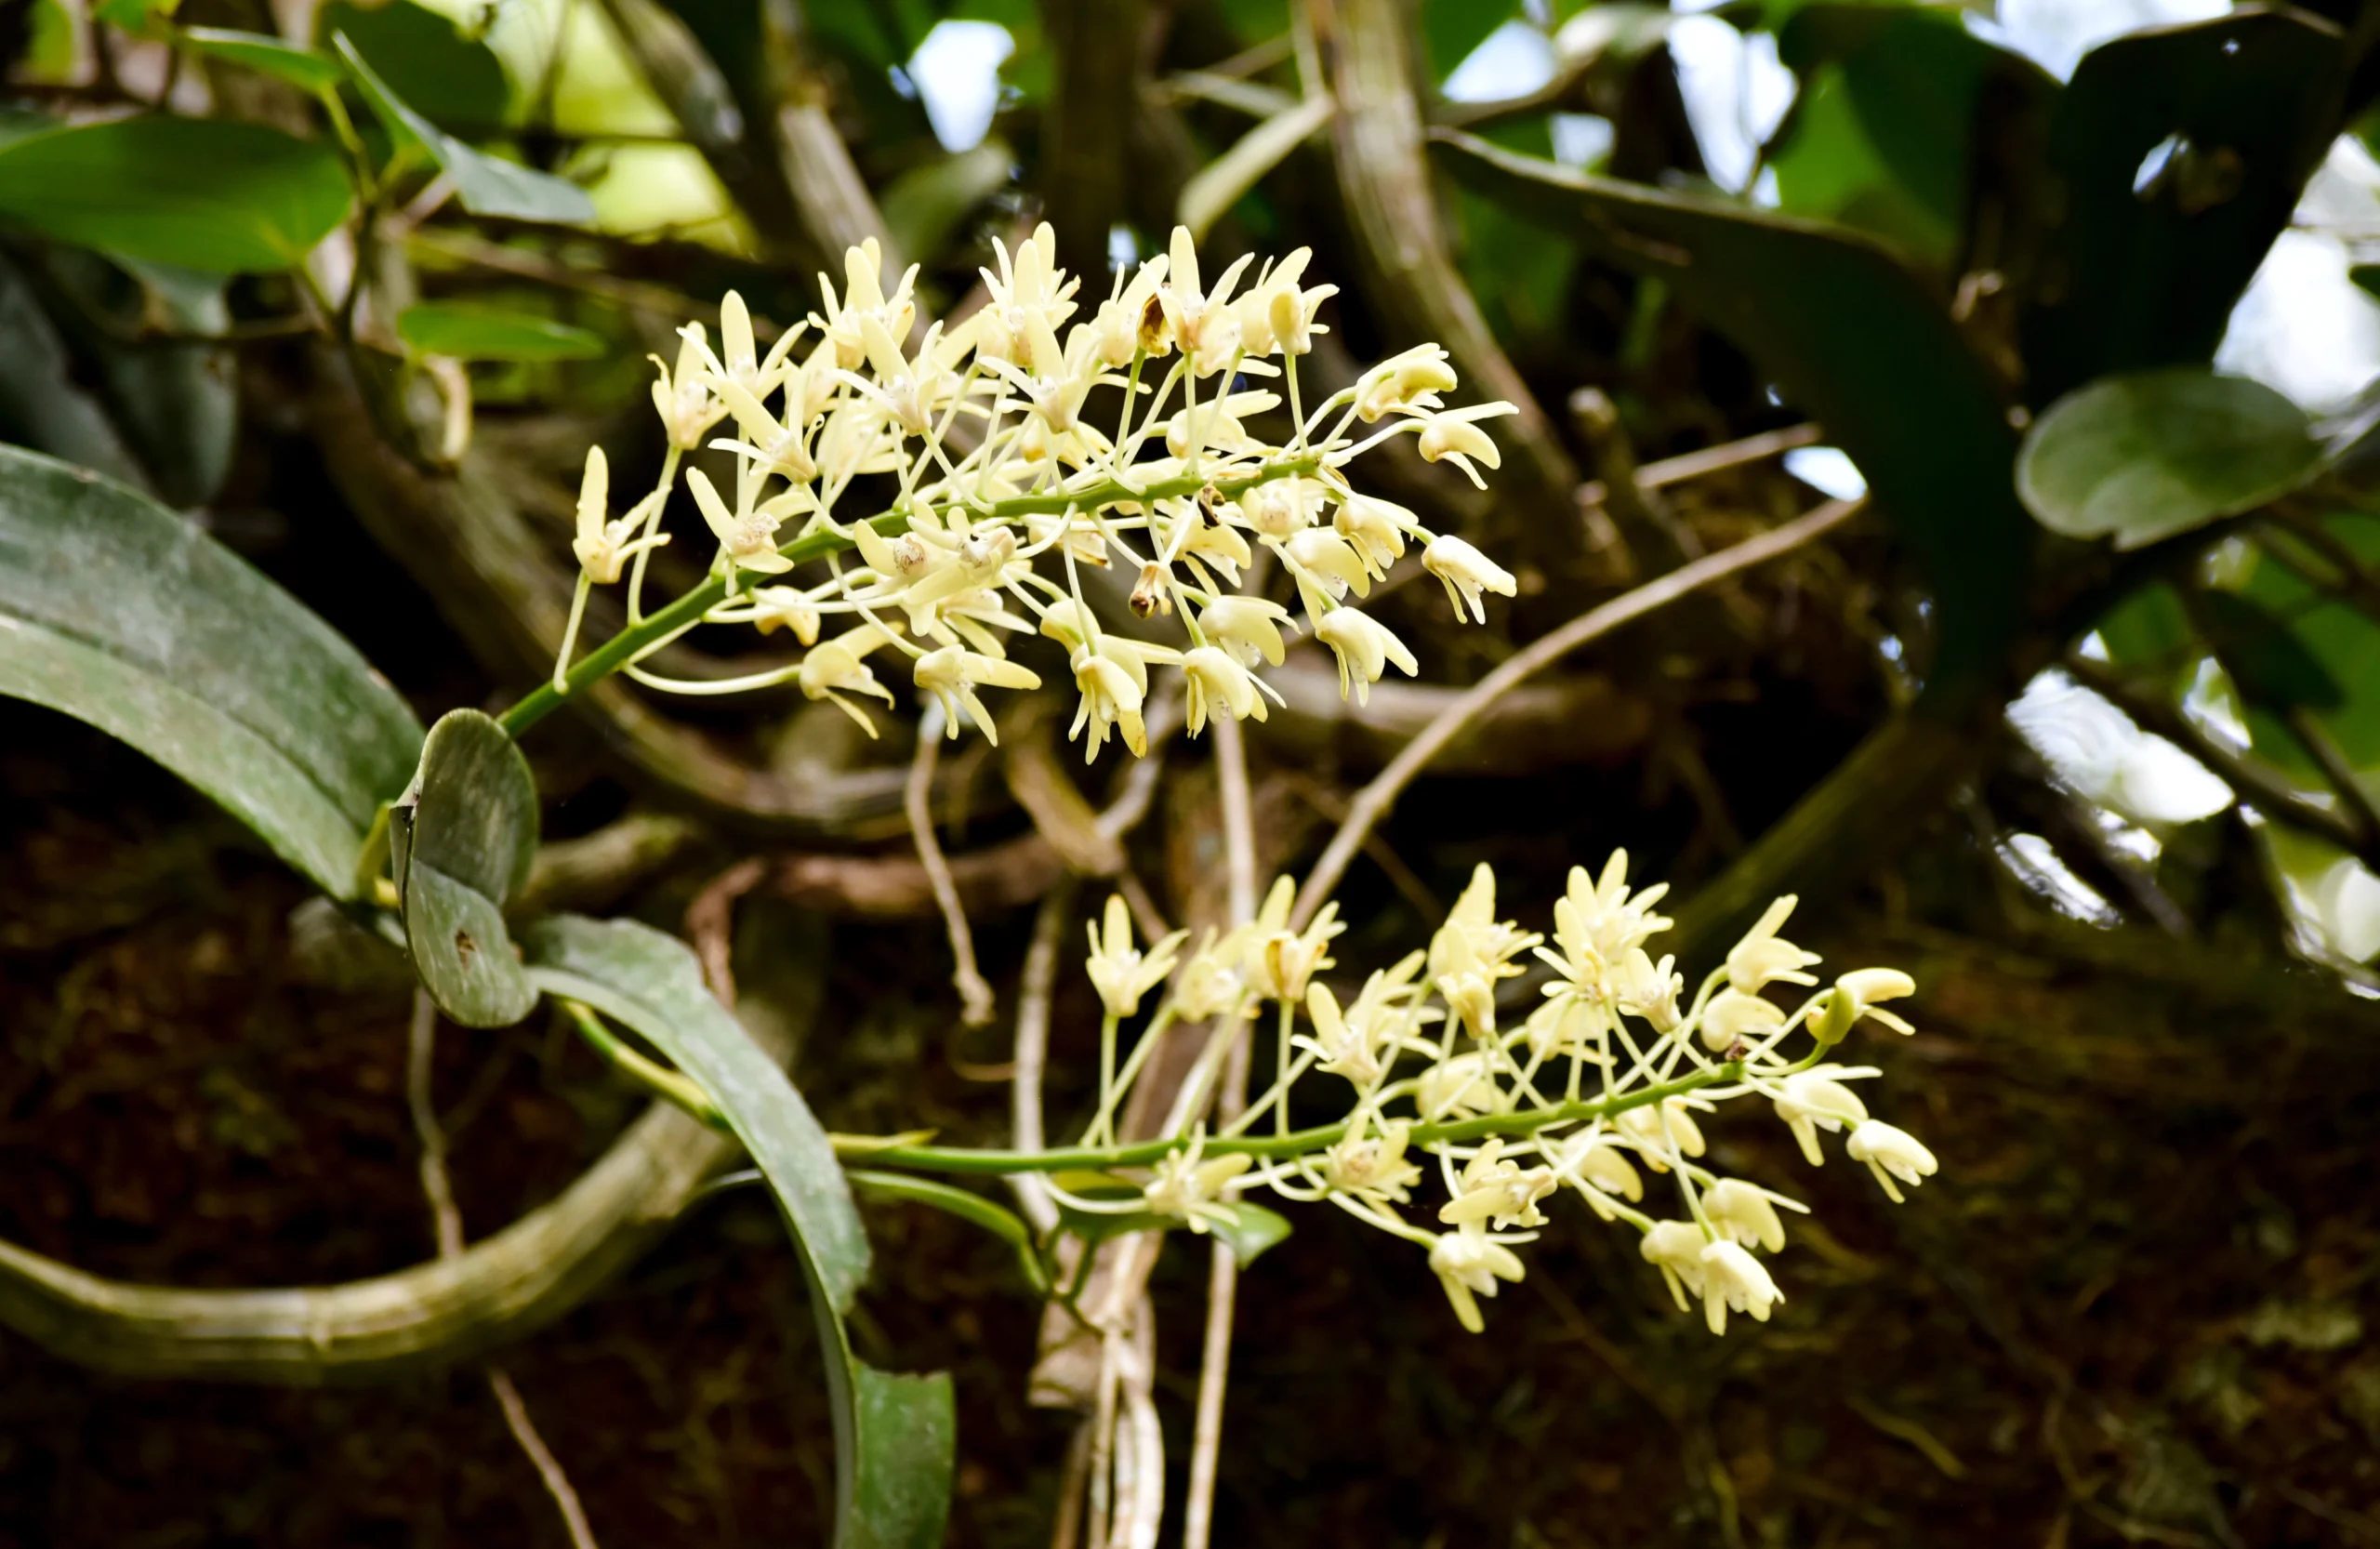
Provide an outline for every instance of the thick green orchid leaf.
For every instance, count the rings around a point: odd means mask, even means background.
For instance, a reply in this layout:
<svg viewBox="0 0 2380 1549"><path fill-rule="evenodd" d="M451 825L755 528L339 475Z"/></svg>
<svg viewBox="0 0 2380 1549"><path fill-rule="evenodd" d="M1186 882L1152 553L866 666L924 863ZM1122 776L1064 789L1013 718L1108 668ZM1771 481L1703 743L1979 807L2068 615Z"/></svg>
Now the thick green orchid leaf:
<svg viewBox="0 0 2380 1549"><path fill-rule="evenodd" d="M1773 378L1784 399L1812 415L1854 460L1925 575L1938 604L1939 627L1928 693L1952 696L1996 672L2022 619L2030 531L2009 474L2017 443L1999 388L1950 318L1947 299L1875 241L1846 230L1760 211L1730 201L1653 190L1507 152L1474 137L1439 130L1466 185L1538 224L1580 240L1610 261L1664 281L1682 304L1734 340Z"/></svg>
<svg viewBox="0 0 2380 1549"><path fill-rule="evenodd" d="M877 1371L853 1355L844 1318L868 1269L868 1244L830 1143L791 1082L707 991L694 953L676 939L632 922L562 916L524 927L522 941L531 980L547 993L585 1003L641 1034L701 1087L740 1138L778 1198L804 1266L826 1354L837 1443L836 1549L929 1549L942 1542L956 1442L952 1394L947 1374L911 1376Z"/></svg>
<svg viewBox="0 0 2380 1549"><path fill-rule="evenodd" d="M352 41L343 33L334 36L334 46L354 75L358 87L394 141L396 162L423 157L437 164L453 179L456 199L474 215L564 224L589 224L596 216L590 196L577 184L477 151L443 131L402 99L370 65Z"/></svg>
<svg viewBox="0 0 2380 1549"><path fill-rule="evenodd" d="M266 271L292 268L346 219L353 202L347 173L337 152L326 142L300 139L258 124L146 115L51 130L0 145L0 216L60 242L212 272Z"/></svg>
<svg viewBox="0 0 2380 1549"><path fill-rule="evenodd" d="M396 321L397 335L408 347L422 353L470 360L533 363L595 358L604 352L602 339L588 331L545 317L465 303L422 302L404 309Z"/></svg>
<svg viewBox="0 0 2380 1549"><path fill-rule="evenodd" d="M317 52L270 34L208 27L192 27L178 33L181 44L205 58L237 65L270 75L314 94L334 88L347 81L347 70L337 61Z"/></svg>
<svg viewBox="0 0 2380 1549"><path fill-rule="evenodd" d="M2321 467L2323 454L2306 414L2279 391L2254 380L2186 366L2108 377L2063 398L2038 420L2026 437L2016 466L2017 493L2043 526L2083 540L2110 536L2119 549L2134 549L2252 509L2300 486Z"/></svg>
<svg viewBox="0 0 2380 1549"><path fill-rule="evenodd" d="M422 747L422 730L403 699L326 624L190 522L146 497L75 467L16 448L0 447L0 692L43 704L92 724L144 752L239 816L284 858L336 898L354 896L357 855L380 801L403 788Z"/></svg>
<svg viewBox="0 0 2380 1549"><path fill-rule="evenodd" d="M486 43L459 30L454 16L405 0L369 5L332 0L314 15L314 37L317 45L344 33L390 92L432 124L457 133L483 135L502 127L510 114L512 91L502 63Z"/></svg>
<svg viewBox="0 0 2380 1549"><path fill-rule="evenodd" d="M2057 217L2037 258L2021 330L2029 401L2039 407L2109 372L2210 361L2234 306L2292 215L2305 183L2339 132L2349 53L2337 26L2299 7L2243 7L2227 17L2122 36L2086 54L2061 96L2050 126L2047 152L2054 186L2044 206Z"/></svg>
<svg viewBox="0 0 2380 1549"><path fill-rule="evenodd" d="M414 970L444 1013L466 1026L507 1026L526 1015L537 1000L512 945L503 916L504 902L526 880L539 837L539 805L532 774L519 748L493 719L475 709L450 711L430 730L413 783L390 814L393 867Z"/></svg>

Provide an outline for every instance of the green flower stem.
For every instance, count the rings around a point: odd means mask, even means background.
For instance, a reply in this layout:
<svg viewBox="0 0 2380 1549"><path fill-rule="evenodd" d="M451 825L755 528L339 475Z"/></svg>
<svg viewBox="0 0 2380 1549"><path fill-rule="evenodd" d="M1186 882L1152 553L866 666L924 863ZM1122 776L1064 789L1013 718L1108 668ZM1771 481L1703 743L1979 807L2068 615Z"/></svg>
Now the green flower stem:
<svg viewBox="0 0 2380 1549"><path fill-rule="evenodd" d="M867 1152L871 1164L938 1172L995 1175L1054 1171L1147 1166L1183 1147L1184 1141L1176 1138L1110 1146L1085 1146L1029 1152L924 1145L887 1147ZM1617 1097L1562 1105L1536 1111L1412 1125L1408 1141L1421 1146L1528 1134L1551 1126L1602 1118L1743 1077L1741 1064L1732 1063ZM1263 1158L1296 1157L1320 1151L1344 1137L1346 1122L1271 1136L1210 1138L1201 1154L1209 1158L1243 1154ZM1814 1055L1792 1069L1805 1068L1819 1056Z"/></svg>
<svg viewBox="0 0 2380 1549"><path fill-rule="evenodd" d="M855 1169L845 1171L849 1183L860 1191L927 1205L975 1225L1008 1243L1015 1251L1023 1272L1037 1296L1047 1299L1052 1291L1048 1271L1038 1251L1029 1226L1020 1217L997 1203L953 1185L904 1174Z"/></svg>
<svg viewBox="0 0 2380 1549"><path fill-rule="evenodd" d="M562 688L545 682L500 716L498 724L516 739L578 690L628 665L657 641L693 627L729 595L728 577L715 574L671 602L625 629L580 659L564 676ZM1226 497L1280 478L1311 475L1321 467L1319 455L1306 455L1265 464L1246 476L1214 480L1185 474L1136 486L1113 478L1070 492L1021 496L967 509L980 520L1063 514L1071 510L1129 501L1146 505L1158 499L1193 496L1210 483ZM780 547L779 553L798 565L852 547L852 540L826 531L801 536ZM888 536L901 531L907 520L906 513L889 512L868 519L869 524Z"/></svg>

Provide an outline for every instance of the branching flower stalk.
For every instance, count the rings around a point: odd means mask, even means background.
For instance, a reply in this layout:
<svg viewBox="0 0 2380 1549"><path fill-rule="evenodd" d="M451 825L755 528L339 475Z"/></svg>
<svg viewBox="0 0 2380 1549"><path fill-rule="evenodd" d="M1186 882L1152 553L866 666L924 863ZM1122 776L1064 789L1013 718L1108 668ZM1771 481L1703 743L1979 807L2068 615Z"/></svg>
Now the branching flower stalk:
<svg viewBox="0 0 2380 1549"><path fill-rule="evenodd" d="M1207 285L1186 231L1086 310L1045 226L983 274L990 300L962 322L919 328L913 269L886 295L873 241L850 250L841 291L821 275L824 309L759 355L747 310L732 292L722 303L720 341L690 324L674 364L659 362L652 396L670 448L654 488L615 518L601 449L589 450L574 544L581 576L554 676L503 718L516 735L584 685L616 670L661 692L707 695L790 682L876 731L866 699L893 703L883 664L904 664L917 691L941 703L949 736L969 722L997 739L983 691L1038 687L1040 675L1009 656L1012 636L1038 632L1064 646L1078 702L1071 733L1092 757L1110 735L1141 754L1152 668L1182 672L1192 735L1212 716L1263 720L1279 697L1256 669L1283 660L1287 635L1306 629L1336 655L1343 691L1362 701L1391 663L1411 674L1419 663L1395 633L1355 606L1412 546L1463 614L1485 622L1484 593L1514 594L1515 578L1473 546L1350 482L1350 465L1395 435L1412 434L1424 459L1453 463L1476 483L1501 458L1482 422L1514 411L1508 403L1447 407L1457 380L1442 348L1424 344L1383 362L1307 410L1296 377L1331 286L1303 286L1306 249L1256 271L1242 257ZM655 650L703 622L788 632L806 653L783 666L727 681L669 680L640 665ZM707 580L648 614L644 576L682 467L684 486L718 547ZM1090 567L1121 567L1136 616L1178 619L1179 645L1130 640L1102 626L1080 586ZM574 662L586 598L593 587L626 583L628 627ZM1295 586L1300 614L1241 589L1257 546L1271 550ZM859 480L896 490L888 508L856 520L842 510ZM685 457L707 448L734 459L723 486ZM1285 402L1296 406L1278 444L1254 429Z"/></svg>
<svg viewBox="0 0 2380 1549"><path fill-rule="evenodd" d="M1688 998L1673 959L1647 950L1672 921L1655 911L1667 885L1631 890L1624 851L1594 876L1574 867L1548 937L1497 916L1494 875L1484 865L1425 948L1369 973L1350 997L1333 989L1331 944L1344 929L1328 905L1302 932L1288 928L1292 884L1280 879L1253 920L1206 937L1180 966L1119 1069L1115 1040L1182 947L1179 934L1141 951L1120 904L1093 931L1088 973L1105 1004L1099 1105L1078 1145L1025 1153L897 1145L870 1152L873 1165L959 1173L1070 1173L1051 1193L1076 1217L1161 1215L1197 1234L1230 1227L1238 1198L1263 1189L1291 1202L1326 1203L1421 1249L1464 1328L1484 1328L1479 1300L1526 1275L1518 1250L1537 1238L1554 1196L1574 1192L1599 1220L1629 1226L1684 1310L1699 1301L1714 1334L1738 1312L1765 1321L1783 1295L1758 1255L1784 1247L1783 1214L1806 1209L1785 1195L1707 1167L1704 1124L1733 1102L1765 1102L1814 1166L1824 1161L1820 1134L1838 1132L1894 1200L1937 1169L1932 1153L1907 1132L1872 1118L1849 1083L1878 1076L1876 1067L1832 1063L1831 1053L1862 1021L1911 1031L1884 1003L1915 993L1899 970L1862 967L1819 986L1816 956L1782 936L1796 900L1780 896ZM1159 1141L1117 1144L1110 1122L1167 1025L1206 1022L1210 1043L1181 1100L1196 1114L1234 1030L1261 1016L1278 1022L1282 1054L1274 1082L1217 1132L1188 1123ZM1515 1023L1501 1018L1496 988L1532 957L1553 971L1540 1005ZM1311 1103L1316 1082L1347 1102L1343 1117L1323 1126L1289 1130L1290 1096ZM1792 1006L1770 998L1778 986L1804 992Z"/></svg>

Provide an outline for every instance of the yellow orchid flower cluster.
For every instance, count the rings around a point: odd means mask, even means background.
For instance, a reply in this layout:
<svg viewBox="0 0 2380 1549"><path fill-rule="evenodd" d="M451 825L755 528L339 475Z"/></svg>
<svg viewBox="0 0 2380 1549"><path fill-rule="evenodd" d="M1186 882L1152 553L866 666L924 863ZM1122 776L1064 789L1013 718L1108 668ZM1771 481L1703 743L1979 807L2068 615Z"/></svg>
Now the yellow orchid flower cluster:
<svg viewBox="0 0 2380 1549"><path fill-rule="evenodd" d="M1209 1023L1207 1048L1176 1114L1202 1112L1223 1052L1268 1003L1277 1017L1276 1079L1234 1121L1215 1129L1189 1126L1182 1146L1160 1158L1137 1199L1066 1198L1082 1211L1153 1211L1203 1232L1228 1219L1232 1197L1261 1188L1292 1200L1327 1202L1423 1249L1463 1327L1483 1328L1479 1300L1526 1274L1517 1248L1536 1239L1554 1198L1573 1191L1598 1218L1636 1228L1642 1252L1686 1310L1698 1300L1714 1334L1734 1311L1765 1321L1784 1295L1758 1255L1785 1246L1784 1211L1805 1210L1785 1195L1708 1168L1702 1118L1736 1100L1765 1100L1814 1166L1823 1161L1819 1132L1846 1132L1846 1155L1868 1165L1892 1199L1937 1171L1936 1158L1910 1133L1871 1118L1848 1083L1881 1072L1830 1062L1831 1052L1862 1020L1908 1034L1911 1025L1878 1004L1915 993L1910 976L1890 968L1856 969L1824 986L1807 971L1820 960L1781 935L1796 900L1779 897L1687 999L1673 960L1647 948L1673 921L1656 911L1666 884L1631 891L1623 851L1595 875L1574 867L1547 937L1497 917L1495 876L1484 864L1429 944L1342 994L1329 945L1344 930L1330 905L1293 930L1289 881L1278 881L1255 920L1207 939L1185 958L1183 932L1137 950L1128 911L1116 900L1091 936L1089 973L1105 1006L1100 1109L1084 1139L1091 1146L1113 1138L1112 1117L1159 1034L1177 1021ZM1289 1089L1311 1076L1343 1081L1350 1106L1335 1124L1291 1132ZM1122 1070L1115 1068L1117 1026L1170 974L1171 986ZM1501 988L1532 959L1543 968L1537 1005L1509 1016ZM1428 1227L1408 1217L1430 1171L1445 1193ZM1648 1175L1676 1191L1676 1215L1663 1220L1647 1199ZM1798 1006L1769 999L1778 986L1803 992ZM1791 1058L1782 1046L1798 1034L1808 1046Z"/></svg>
<svg viewBox="0 0 2380 1549"><path fill-rule="evenodd" d="M652 396L670 449L655 490L615 516L602 453L589 451L577 517L578 602L555 675L561 692L588 588L628 580L630 622L643 619L643 576L684 458L706 450L726 460L683 470L683 483L713 538L723 594L695 620L788 631L808 654L788 666L722 682L664 680L631 664L630 675L659 688L709 694L789 682L875 730L863 700L894 701L883 664L905 659L916 690L940 703L950 736L967 721L995 735L980 690L1038 687L1040 676L1010 655L1014 636L1038 632L1061 644L1079 702L1073 728L1093 755L1111 733L1140 754L1153 668L1180 670L1193 735L1214 714L1262 720L1279 696L1257 673L1302 629L1336 654L1343 690L1363 698L1391 663L1412 674L1416 658L1391 630L1355 607L1411 548L1463 612L1485 623L1484 593L1514 594L1515 578L1460 536L1432 532L1410 510L1355 488L1347 467L1395 435L1411 434L1425 460L1451 462L1476 483L1500 457L1482 422L1514 411L1502 403L1448 408L1457 380L1442 348L1424 345L1384 361L1308 409L1297 376L1331 285L1305 285L1306 249L1256 269L1243 257L1208 282L1186 231L1174 232L1170 250L1117 275L1104 300L1084 305L1045 225L983 272L985 302L958 323L920 323L913 268L887 290L874 240L849 250L841 288L820 276L825 308L761 351L744 301L725 297L717 347L701 324L686 325L675 364L659 362ZM1179 645L1111 627L1084 598L1084 571L1117 567L1140 620L1178 619ZM1255 589L1260 552L1291 579L1298 615ZM799 579L794 551L825 574Z"/></svg>

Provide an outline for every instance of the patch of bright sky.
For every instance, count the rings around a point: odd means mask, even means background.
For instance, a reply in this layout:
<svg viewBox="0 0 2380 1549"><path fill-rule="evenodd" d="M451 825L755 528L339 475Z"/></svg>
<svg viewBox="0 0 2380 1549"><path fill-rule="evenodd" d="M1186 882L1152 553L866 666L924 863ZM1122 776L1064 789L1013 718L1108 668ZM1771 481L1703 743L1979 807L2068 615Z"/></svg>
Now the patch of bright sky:
<svg viewBox="0 0 2380 1549"><path fill-rule="evenodd" d="M1000 24L980 20L943 20L929 31L903 72L921 101L937 139L946 151L962 152L979 145L988 133L1000 101L999 68L1015 49L1013 36Z"/></svg>
<svg viewBox="0 0 2380 1549"><path fill-rule="evenodd" d="M1967 24L1977 34L2032 60L2061 81L2069 78L2082 56L2092 48L2117 36L2142 29L2212 19L2229 13L2229 0L2000 0L1993 17L1969 13Z"/></svg>

